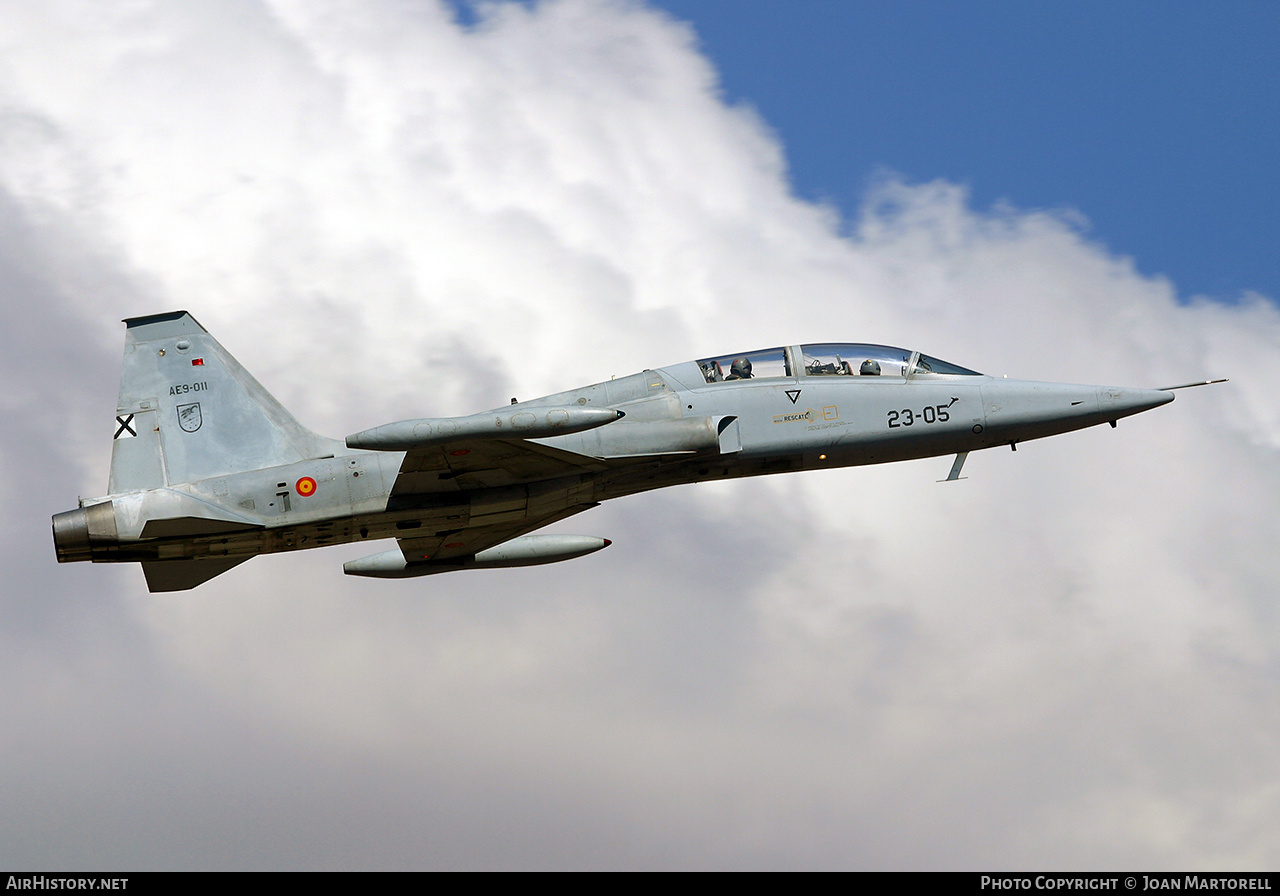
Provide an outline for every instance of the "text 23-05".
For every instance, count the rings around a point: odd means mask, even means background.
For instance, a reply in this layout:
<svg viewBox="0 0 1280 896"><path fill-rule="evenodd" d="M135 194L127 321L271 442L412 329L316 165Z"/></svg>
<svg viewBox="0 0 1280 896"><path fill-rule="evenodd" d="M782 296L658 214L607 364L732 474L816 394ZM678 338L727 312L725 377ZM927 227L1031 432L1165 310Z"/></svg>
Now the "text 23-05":
<svg viewBox="0 0 1280 896"><path fill-rule="evenodd" d="M887 412L888 428L898 428L911 426L918 421L922 421L926 424L931 424L939 422L947 422L950 418L948 409L950 405L925 406L922 411L916 412L911 409L891 410Z"/></svg>

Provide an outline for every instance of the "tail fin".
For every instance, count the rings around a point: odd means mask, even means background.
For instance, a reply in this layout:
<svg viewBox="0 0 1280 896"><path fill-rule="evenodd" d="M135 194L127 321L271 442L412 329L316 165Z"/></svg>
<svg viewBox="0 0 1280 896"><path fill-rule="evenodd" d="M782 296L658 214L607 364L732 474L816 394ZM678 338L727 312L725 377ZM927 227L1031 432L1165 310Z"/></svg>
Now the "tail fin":
<svg viewBox="0 0 1280 896"><path fill-rule="evenodd" d="M188 312L178 311L124 320L127 328L110 475L109 493L116 494L274 466L334 453L341 443L319 436L298 423Z"/></svg>

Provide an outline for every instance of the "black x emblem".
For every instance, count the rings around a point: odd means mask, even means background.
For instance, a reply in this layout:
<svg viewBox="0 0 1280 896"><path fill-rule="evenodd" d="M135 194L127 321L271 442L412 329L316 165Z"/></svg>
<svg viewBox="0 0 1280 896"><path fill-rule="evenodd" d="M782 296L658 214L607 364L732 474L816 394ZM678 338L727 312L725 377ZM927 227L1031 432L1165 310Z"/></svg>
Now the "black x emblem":
<svg viewBox="0 0 1280 896"><path fill-rule="evenodd" d="M118 427L113 438L116 439L123 437L135 437L137 434L133 426L134 414L130 414L124 417L117 416L116 420Z"/></svg>

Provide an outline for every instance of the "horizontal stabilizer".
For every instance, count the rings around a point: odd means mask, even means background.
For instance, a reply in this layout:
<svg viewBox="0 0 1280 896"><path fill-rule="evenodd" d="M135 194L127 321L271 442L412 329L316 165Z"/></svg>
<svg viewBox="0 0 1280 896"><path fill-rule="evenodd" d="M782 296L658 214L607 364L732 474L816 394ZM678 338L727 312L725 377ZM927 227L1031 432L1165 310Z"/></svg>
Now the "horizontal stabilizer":
<svg viewBox="0 0 1280 896"><path fill-rule="evenodd" d="M250 556L213 559L185 559L142 562L142 567L150 592L168 592L189 590L246 561Z"/></svg>

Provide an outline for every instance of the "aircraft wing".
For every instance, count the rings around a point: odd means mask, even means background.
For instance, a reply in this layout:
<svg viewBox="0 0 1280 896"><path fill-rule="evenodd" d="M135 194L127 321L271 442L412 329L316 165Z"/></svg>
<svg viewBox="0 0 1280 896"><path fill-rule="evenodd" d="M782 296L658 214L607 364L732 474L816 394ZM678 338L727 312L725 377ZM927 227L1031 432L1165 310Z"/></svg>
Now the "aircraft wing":
<svg viewBox="0 0 1280 896"><path fill-rule="evenodd" d="M599 505L595 503L583 503L541 516L496 524L477 526L439 535L396 539L406 562L412 563L428 560L441 562L471 557L482 551Z"/></svg>
<svg viewBox="0 0 1280 896"><path fill-rule="evenodd" d="M410 495L492 488L605 470L607 466L598 459L550 447L523 439L464 438L454 441L410 449L406 454L391 492L393 498Z"/></svg>

